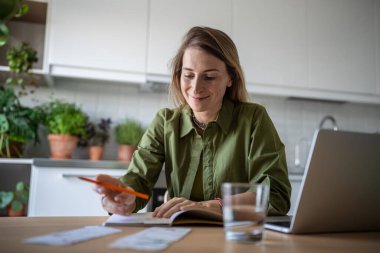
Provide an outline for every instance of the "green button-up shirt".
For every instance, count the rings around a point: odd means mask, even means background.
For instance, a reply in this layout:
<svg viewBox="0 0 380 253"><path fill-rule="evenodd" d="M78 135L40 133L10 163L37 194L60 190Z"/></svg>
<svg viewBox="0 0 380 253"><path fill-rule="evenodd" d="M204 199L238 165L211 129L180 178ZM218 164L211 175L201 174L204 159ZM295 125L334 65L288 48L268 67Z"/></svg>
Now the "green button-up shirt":
<svg viewBox="0 0 380 253"><path fill-rule="evenodd" d="M203 186L204 200L210 200L221 195L221 183L226 182L241 182L258 183L265 182L270 184L270 197L268 214L273 215L285 215L289 209L291 188L288 176L285 154L285 149L265 108L257 104L251 103L234 103L226 99L216 120L208 124L203 134L199 135L191 120L192 112L189 107L173 109L162 109L157 114L141 140L130 164L127 173L120 180L137 191L150 194L164 165L168 192L171 197L184 197L190 199L194 186ZM202 184L195 184L194 181L199 165L202 170ZM136 211L146 206L146 200L136 199Z"/></svg>

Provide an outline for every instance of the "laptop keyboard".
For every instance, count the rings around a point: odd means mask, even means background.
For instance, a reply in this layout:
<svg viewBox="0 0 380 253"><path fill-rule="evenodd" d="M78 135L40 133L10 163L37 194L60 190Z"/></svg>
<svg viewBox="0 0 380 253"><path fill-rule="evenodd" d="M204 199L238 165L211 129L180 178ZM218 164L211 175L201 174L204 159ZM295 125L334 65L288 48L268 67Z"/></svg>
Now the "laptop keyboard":
<svg viewBox="0 0 380 253"><path fill-rule="evenodd" d="M266 224L268 224L284 227L290 227L291 223L290 221L275 221L271 222L266 222Z"/></svg>

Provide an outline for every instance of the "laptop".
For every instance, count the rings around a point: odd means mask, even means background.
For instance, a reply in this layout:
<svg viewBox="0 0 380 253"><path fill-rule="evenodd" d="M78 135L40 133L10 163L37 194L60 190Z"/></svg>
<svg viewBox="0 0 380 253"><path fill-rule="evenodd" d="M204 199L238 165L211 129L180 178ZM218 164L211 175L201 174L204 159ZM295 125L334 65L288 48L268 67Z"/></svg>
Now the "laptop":
<svg viewBox="0 0 380 253"><path fill-rule="evenodd" d="M380 134L361 133L320 129L315 132L295 208L293 217L268 217L264 226L268 229L286 233L298 234L338 232L373 231L380 231Z"/></svg>

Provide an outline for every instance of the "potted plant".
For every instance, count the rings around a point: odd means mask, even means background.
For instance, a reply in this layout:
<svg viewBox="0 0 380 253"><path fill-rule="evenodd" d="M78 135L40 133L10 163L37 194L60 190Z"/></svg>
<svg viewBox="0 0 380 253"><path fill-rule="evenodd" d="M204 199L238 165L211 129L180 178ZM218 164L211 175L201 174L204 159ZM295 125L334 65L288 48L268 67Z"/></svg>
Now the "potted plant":
<svg viewBox="0 0 380 253"><path fill-rule="evenodd" d="M86 126L88 122L88 117L82 110L73 103L66 102L58 100L54 100L46 104L42 105L43 110L45 114L44 124L48 129L49 133L48 138L50 144L51 158L54 159L71 159L72 154L77 146L79 139L86 138Z"/></svg>
<svg viewBox="0 0 380 253"><path fill-rule="evenodd" d="M29 196L29 187L25 184L22 182L18 182L16 185L16 190L13 192L0 191L0 209L6 209L7 211L8 216L24 216L25 214L27 204Z"/></svg>
<svg viewBox="0 0 380 253"><path fill-rule="evenodd" d="M145 130L139 122L130 118L126 118L123 122L119 123L115 128L116 140L119 145L118 148L118 160L125 161L129 162L131 160L133 153Z"/></svg>
<svg viewBox="0 0 380 253"><path fill-rule="evenodd" d="M44 117L43 112L38 107L34 108L30 108L22 106L17 96L11 87L0 87L0 157L5 157L9 158L14 157L21 157L23 152L23 148L26 143L30 141L35 143L39 141L38 130L39 124Z"/></svg>
<svg viewBox="0 0 380 253"><path fill-rule="evenodd" d="M93 122L89 122L87 126L87 139L86 144L89 148L89 156L90 160L102 160L103 155L104 151L104 146L109 139L109 132L111 123L112 123L110 118L106 118L108 119L101 119L101 120L97 125Z"/></svg>

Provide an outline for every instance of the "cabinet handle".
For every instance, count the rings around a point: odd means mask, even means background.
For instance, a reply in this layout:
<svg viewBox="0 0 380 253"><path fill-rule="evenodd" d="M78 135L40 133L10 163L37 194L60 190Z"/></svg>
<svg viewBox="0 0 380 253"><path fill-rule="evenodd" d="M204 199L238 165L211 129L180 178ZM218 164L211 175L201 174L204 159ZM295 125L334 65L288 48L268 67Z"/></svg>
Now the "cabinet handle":
<svg viewBox="0 0 380 253"><path fill-rule="evenodd" d="M67 173L63 173L61 174L62 178L75 178L80 177L95 178L97 174L93 175L95 174L77 174ZM122 175L111 175L109 176L115 177L117 178L121 176Z"/></svg>

